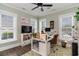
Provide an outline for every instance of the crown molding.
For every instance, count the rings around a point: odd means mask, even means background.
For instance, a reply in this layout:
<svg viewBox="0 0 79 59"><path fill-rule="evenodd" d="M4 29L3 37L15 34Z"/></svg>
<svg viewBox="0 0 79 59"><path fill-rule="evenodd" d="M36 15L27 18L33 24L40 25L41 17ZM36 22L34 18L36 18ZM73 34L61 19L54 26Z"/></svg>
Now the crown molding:
<svg viewBox="0 0 79 59"><path fill-rule="evenodd" d="M74 4L70 5L70 7L60 8L62 9L56 10L53 12L52 10L48 12L48 14L42 16L38 16L37 14L37 16L33 14L31 14L26 8L26 11L19 8L13 6L9 4L4 3L3 5L8 6L8 7L16 9L25 13L28 15L38 18L45 17L45 16L49 16L56 13L69 9L76 7L78 7L79 6L78 2L76 5L76 2L74 6Z"/></svg>

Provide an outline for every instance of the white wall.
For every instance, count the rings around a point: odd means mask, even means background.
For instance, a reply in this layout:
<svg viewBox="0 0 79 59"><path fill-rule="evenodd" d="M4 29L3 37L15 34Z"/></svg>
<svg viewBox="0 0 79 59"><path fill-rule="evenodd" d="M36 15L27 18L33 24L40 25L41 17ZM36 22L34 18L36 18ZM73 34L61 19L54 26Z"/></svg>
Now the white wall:
<svg viewBox="0 0 79 59"><path fill-rule="evenodd" d="M32 18L36 18L23 12L13 8L5 6L2 4L0 4L0 10L8 11L13 13L17 14L17 40L13 42L3 43L5 44L0 44L0 51L10 48L17 46L20 44L20 40L21 28L21 17L25 17L30 20Z"/></svg>
<svg viewBox="0 0 79 59"><path fill-rule="evenodd" d="M73 7L75 8L72 8L58 12L51 14L50 14L46 16L40 18L46 18L47 19L46 22L47 25L45 26L49 27L50 25L50 21L54 21L54 30L57 30L59 33L59 16L64 14L71 13L73 12L74 14L77 9L77 7Z"/></svg>

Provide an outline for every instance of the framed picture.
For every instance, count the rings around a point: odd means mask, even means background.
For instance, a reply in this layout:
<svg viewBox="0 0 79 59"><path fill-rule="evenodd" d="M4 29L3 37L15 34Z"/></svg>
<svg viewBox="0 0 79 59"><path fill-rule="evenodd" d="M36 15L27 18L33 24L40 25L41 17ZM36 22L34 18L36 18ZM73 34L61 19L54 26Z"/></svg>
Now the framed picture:
<svg viewBox="0 0 79 59"><path fill-rule="evenodd" d="M50 28L53 29L54 29L54 21L50 21Z"/></svg>

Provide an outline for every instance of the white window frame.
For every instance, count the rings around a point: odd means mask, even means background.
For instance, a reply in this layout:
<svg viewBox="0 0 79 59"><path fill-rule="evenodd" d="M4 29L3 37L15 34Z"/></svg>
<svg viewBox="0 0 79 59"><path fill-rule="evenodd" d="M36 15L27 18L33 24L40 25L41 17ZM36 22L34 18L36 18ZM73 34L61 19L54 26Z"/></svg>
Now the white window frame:
<svg viewBox="0 0 79 59"><path fill-rule="evenodd" d="M37 33L37 19L33 18L31 18L31 22L32 30L34 30L34 33ZM35 24L32 24L33 23Z"/></svg>
<svg viewBox="0 0 79 59"><path fill-rule="evenodd" d="M71 16L72 18L72 27L75 23L74 17L75 13L73 12L65 14L59 16L59 32L60 36L59 34L60 39L63 39L62 34L61 36L62 32L62 18L64 17ZM73 36L73 29L72 31L72 38Z"/></svg>
<svg viewBox="0 0 79 59"><path fill-rule="evenodd" d="M44 27L46 28L46 19L44 18L42 19L40 19L39 22L39 31L41 34L42 28L43 25L41 24L44 23Z"/></svg>
<svg viewBox="0 0 79 59"><path fill-rule="evenodd" d="M3 10L0 10L0 44L1 44L9 42L16 41L17 39L17 15L13 13ZM2 32L1 27L2 29L1 24L1 17L2 13L4 15L12 16L14 18L13 21L13 28L12 26L13 30L6 30L4 31L14 32L13 38L15 39L13 39L1 40L1 34ZM10 28L9 27L9 29L10 29Z"/></svg>

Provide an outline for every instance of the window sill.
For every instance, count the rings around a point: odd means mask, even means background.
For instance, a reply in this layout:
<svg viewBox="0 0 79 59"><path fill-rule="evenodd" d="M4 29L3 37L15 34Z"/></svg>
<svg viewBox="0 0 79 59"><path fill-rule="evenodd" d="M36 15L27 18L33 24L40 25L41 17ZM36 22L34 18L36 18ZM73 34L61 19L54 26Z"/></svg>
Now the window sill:
<svg viewBox="0 0 79 59"><path fill-rule="evenodd" d="M6 40L0 40L0 44L8 43L9 42L16 41L16 39L8 39Z"/></svg>

